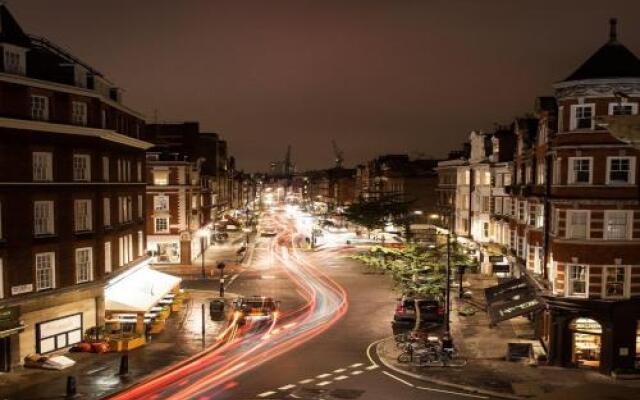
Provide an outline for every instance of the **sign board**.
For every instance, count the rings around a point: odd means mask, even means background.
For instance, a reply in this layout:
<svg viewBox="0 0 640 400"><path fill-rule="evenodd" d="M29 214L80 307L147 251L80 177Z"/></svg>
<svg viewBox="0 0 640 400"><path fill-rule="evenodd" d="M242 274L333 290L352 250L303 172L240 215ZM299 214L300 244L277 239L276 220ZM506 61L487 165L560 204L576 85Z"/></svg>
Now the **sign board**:
<svg viewBox="0 0 640 400"><path fill-rule="evenodd" d="M13 307L0 308L0 330L6 330L15 328L19 326L19 319L20 311L18 306L11 306Z"/></svg>
<svg viewBox="0 0 640 400"><path fill-rule="evenodd" d="M515 300L506 302L497 303L490 306L488 310L489 316L492 324L495 325L496 323L533 312L544 307L544 305L540 299L533 293L528 293Z"/></svg>
<svg viewBox="0 0 640 400"><path fill-rule="evenodd" d="M530 290L530 286L524 277L516 279L513 279L501 284L484 289L485 298L488 305L496 301L503 300L509 297L511 292L521 291L525 289L528 291Z"/></svg>
<svg viewBox="0 0 640 400"><path fill-rule="evenodd" d="M495 273L509 273L510 271L510 265L508 264L492 264L492 272Z"/></svg>
<svg viewBox="0 0 640 400"><path fill-rule="evenodd" d="M498 256L489 256L489 262L494 263L501 263L505 262L505 257L500 255Z"/></svg>
<svg viewBox="0 0 640 400"><path fill-rule="evenodd" d="M17 295L27 293L29 293L33 291L33 284L23 284L25 285L12 286L11 289L11 294L13 295Z"/></svg>

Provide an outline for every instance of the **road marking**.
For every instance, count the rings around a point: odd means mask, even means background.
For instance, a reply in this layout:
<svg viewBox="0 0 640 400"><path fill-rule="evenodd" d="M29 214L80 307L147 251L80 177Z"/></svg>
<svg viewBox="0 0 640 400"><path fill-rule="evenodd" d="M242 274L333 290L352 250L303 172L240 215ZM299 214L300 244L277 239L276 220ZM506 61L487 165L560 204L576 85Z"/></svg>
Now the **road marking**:
<svg viewBox="0 0 640 400"><path fill-rule="evenodd" d="M373 370L378 368L380 367L376 364L372 364L374 365L371 365L367 367L366 366L366 370Z"/></svg>
<svg viewBox="0 0 640 400"><path fill-rule="evenodd" d="M416 389L435 392L443 393L460 396L465 397L477 398L482 399L489 399L489 397L487 396L479 395L468 393L458 392L445 390L443 389L429 388L420 386L416 386Z"/></svg>
<svg viewBox="0 0 640 400"><path fill-rule="evenodd" d="M235 274L230 278L228 282L225 286L225 288L228 288L234 281L239 275L239 274L235 273L237 274Z"/></svg>
<svg viewBox="0 0 640 400"><path fill-rule="evenodd" d="M339 368L341 369L337 369L332 372L337 373L341 373L347 370L344 368Z"/></svg>
<svg viewBox="0 0 640 400"><path fill-rule="evenodd" d="M358 375L363 373L365 371L359 370L357 370L352 372L351 371L351 375Z"/></svg>
<svg viewBox="0 0 640 400"><path fill-rule="evenodd" d="M315 384L318 386L324 386L328 385L332 383L332 381L322 381L322 382Z"/></svg>
<svg viewBox="0 0 640 400"><path fill-rule="evenodd" d="M315 380L312 378L308 378L310 379L305 379L298 382L301 384L307 384Z"/></svg>
<svg viewBox="0 0 640 400"><path fill-rule="evenodd" d="M377 365L377 364L373 359L373 358L371 354L371 349L376 345L385 339L384 338L373 342L369 344L366 350L366 354L369 360L372 365Z"/></svg>
<svg viewBox="0 0 640 400"><path fill-rule="evenodd" d="M383 371L384 374L410 387L415 387L413 384L407 381L392 374L386 371Z"/></svg>
<svg viewBox="0 0 640 400"><path fill-rule="evenodd" d="M267 391L269 392L265 392L258 395L258 397L263 398L270 396L277 393L278 392L272 391Z"/></svg>
<svg viewBox="0 0 640 400"><path fill-rule="evenodd" d="M353 364L349 367L351 368L355 368L359 367L363 365L363 363L357 363Z"/></svg>
<svg viewBox="0 0 640 400"><path fill-rule="evenodd" d="M337 381L343 380L348 378L349 377L345 375L342 375L335 377L334 380Z"/></svg>
<svg viewBox="0 0 640 400"><path fill-rule="evenodd" d="M324 373L324 374L317 375L316 378L322 379L328 377L332 375L333 374L328 373Z"/></svg>
<svg viewBox="0 0 640 400"><path fill-rule="evenodd" d="M283 386L277 389L283 391L285 391L293 388L297 385L293 384L290 384Z"/></svg>

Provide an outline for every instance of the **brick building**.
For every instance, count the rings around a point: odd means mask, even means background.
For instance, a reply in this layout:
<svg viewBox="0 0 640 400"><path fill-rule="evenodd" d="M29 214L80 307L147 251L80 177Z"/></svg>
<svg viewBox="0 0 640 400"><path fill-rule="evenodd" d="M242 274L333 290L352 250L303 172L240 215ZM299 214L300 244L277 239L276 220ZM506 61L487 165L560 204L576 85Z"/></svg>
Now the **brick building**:
<svg viewBox="0 0 640 400"><path fill-rule="evenodd" d="M4 316L0 334L0 370L6 370L31 353L47 353L79 342L88 328L102 324L104 317L104 285L107 280L121 271L145 261L144 206L144 152L151 144L145 141L143 116L121 104L121 91L102 74L45 39L26 35L4 5L0 6L0 310Z"/></svg>

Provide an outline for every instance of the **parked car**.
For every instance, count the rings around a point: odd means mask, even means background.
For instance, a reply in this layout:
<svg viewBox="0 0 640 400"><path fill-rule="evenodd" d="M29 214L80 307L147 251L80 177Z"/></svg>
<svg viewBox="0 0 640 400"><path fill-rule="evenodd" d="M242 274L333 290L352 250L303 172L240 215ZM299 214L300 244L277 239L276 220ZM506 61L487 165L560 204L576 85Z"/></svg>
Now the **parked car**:
<svg viewBox="0 0 640 400"><path fill-rule="evenodd" d="M420 308L420 318L422 323L437 323L439 324L444 322L444 306L440 300L435 298L426 298L422 299L417 299L419 310ZM416 308L416 299L409 297L403 297L398 300L394 314L394 323L401 325L415 325L417 317Z"/></svg>

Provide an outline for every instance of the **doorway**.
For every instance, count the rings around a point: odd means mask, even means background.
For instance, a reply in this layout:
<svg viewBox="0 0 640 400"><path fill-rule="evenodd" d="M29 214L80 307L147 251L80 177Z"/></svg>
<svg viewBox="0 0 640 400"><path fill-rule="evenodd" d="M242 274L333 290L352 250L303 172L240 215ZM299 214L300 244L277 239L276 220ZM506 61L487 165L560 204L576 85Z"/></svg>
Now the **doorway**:
<svg viewBox="0 0 640 400"><path fill-rule="evenodd" d="M0 372L10 372L11 362L11 355L10 336L0 338Z"/></svg>
<svg viewBox="0 0 640 400"><path fill-rule="evenodd" d="M572 336L572 360L573 364L579 367L592 368L599 368L601 356L602 332L602 327L600 323L592 319L580 317L573 320L569 326Z"/></svg>

